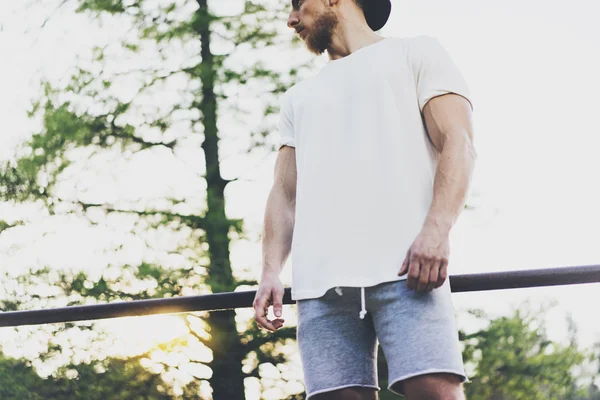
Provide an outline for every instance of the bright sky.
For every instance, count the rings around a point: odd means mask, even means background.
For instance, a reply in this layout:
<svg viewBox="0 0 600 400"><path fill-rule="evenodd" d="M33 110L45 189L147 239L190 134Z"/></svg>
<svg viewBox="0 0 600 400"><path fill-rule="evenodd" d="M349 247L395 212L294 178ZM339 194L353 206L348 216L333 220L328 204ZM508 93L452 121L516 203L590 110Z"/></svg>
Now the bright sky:
<svg viewBox="0 0 600 400"><path fill-rule="evenodd" d="M598 45L600 4L593 0L554 1L546 0L487 2L472 0L394 1L391 19L382 32L384 36L404 37L425 34L437 37L446 48L470 85L474 107L475 139L479 156L470 202L477 208L464 212L453 232L450 271L454 274L592 264L600 264L598 225L600 221L599 157L600 131L597 121L600 86L600 49ZM24 32L40 25L43 16L34 12L24 13L14 2L1 1L0 9L0 102L3 130L0 139L0 159L10 158L15 145L35 128L25 113L41 75L56 77L65 76L77 53L85 50L101 36L81 19L59 14L60 23L49 23L42 36ZM600 302L600 285L578 286L454 295L457 311L477 306L495 314L505 313L530 298L533 305L556 299L558 304L549 321L550 333L557 340L565 337L565 313L571 313L579 327L581 342L586 345L600 339L600 323L594 305ZM85 264L87 269L101 271L107 261L98 249L110 243L111 233L92 237L85 227L72 223L69 232L54 236L38 251L13 249L31 238L31 231L0 236L0 267L21 268L43 262L76 266ZM276 156L272 154L264 158L229 157L222 167L226 177L243 176L246 180L231 186L228 192L228 216L245 218L250 237L257 241ZM248 269L256 279L260 270L260 246L256 242L235 244L232 249L233 264ZM135 170L130 170L118 190L155 195L136 183ZM153 186L171 185L172 172L153 170ZM239 0L219 0L219 8L239 9ZM291 282L291 269L288 265L281 277L288 286ZM0 206L0 219L9 219L11 210ZM289 306L284 310L290 323L294 321L294 308ZM154 167L148 162L137 163L138 171ZM251 310L241 310L241 316L251 316ZM130 253L120 256L136 257Z"/></svg>
<svg viewBox="0 0 600 400"><path fill-rule="evenodd" d="M560 2L556 1L509 1L496 3L472 1L395 2L392 18L383 34L393 36L409 36L424 33L439 37L465 76L472 90L476 141L479 157L473 187L472 201L479 209L464 213L455 230L452 264L453 273L523 269L600 263L600 251L597 227L600 220L600 189L598 185L600 166L597 150L600 145L600 129L595 116L600 103L596 94L600 87L600 53L596 38L600 37L600 27L591 20L600 10L598 3L591 1ZM540 302L547 298L557 298L563 310L573 313L583 335L589 340L600 332L600 319L591 317L595 313L588 304L597 304L600 294L598 285L459 295L454 297L457 308L481 305L486 309L499 311L528 297ZM549 321L557 334L565 326L563 318Z"/></svg>

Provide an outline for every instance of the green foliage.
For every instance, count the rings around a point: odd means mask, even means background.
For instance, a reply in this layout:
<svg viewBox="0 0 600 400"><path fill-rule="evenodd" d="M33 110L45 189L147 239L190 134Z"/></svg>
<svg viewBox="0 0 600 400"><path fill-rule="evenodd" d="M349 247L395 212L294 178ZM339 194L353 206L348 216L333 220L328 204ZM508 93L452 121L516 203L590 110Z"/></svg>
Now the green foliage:
<svg viewBox="0 0 600 400"><path fill-rule="evenodd" d="M38 198L44 194L44 190L38 183L38 174L40 166L36 165L31 157L28 158L24 157L17 162L7 162L0 168L0 200L8 200L20 202ZM13 226L4 225L3 230L8 229Z"/></svg>
<svg viewBox="0 0 600 400"><path fill-rule="evenodd" d="M1 220L0 221L0 233L8 228L12 227L13 226L5 221Z"/></svg>
<svg viewBox="0 0 600 400"><path fill-rule="evenodd" d="M600 398L598 388L591 382L599 376L597 370L587 376L583 373L576 373L576 369L584 365L589 361L598 361L600 353L579 350L574 341L567 345L557 343L548 339L545 332L544 313L534 315L526 310L518 310L512 315L491 319L480 310L469 311L480 322L488 322L486 327L468 335L461 331L460 336L463 347L463 359L469 370L473 370L469 382L464 385L467 400L595 400ZM378 361L380 396L380 400L392 400L398 397L386 389L388 384L388 370L383 351L379 346ZM587 378L582 382L578 382L582 378Z"/></svg>
<svg viewBox="0 0 600 400"><path fill-rule="evenodd" d="M11 289L5 289L5 295L8 299L1 302L5 311L9 306L10 298L17 297L19 292L33 293L46 292L51 288L61 290L54 298L70 298L69 305L78 305L125 300L142 300L183 295L184 289L199 291L203 289L202 278L192 273L193 268L165 268L158 265L143 262L138 266L126 265L115 266L106 269L104 274L94 277L84 272L58 271L47 268L36 270L31 270L26 274L20 275L16 280L21 286ZM19 301L14 302L15 307L10 309L29 309L28 301L32 299L40 299L39 295L29 294L24 296L20 296ZM11 281L7 274L5 280ZM121 274L116 274L114 270L118 270ZM51 306L50 303L43 306ZM202 269L196 268L197 272ZM130 277L125 280L124 276Z"/></svg>
<svg viewBox="0 0 600 400"><path fill-rule="evenodd" d="M186 294L232 291L239 285L257 285L253 279L236 279L229 257L230 239L244 239L243 220L226 218L224 188L236 179L221 178L219 166L219 140L231 132L219 131L220 121L234 120L245 112L236 94L247 87L255 88L251 101L260 105L258 115L265 116L256 128L245 124L233 136L245 135L251 138L247 152L267 144L269 135L276 133L274 115L278 112L279 96L295 81L302 64L278 71L261 62L246 63L248 51L274 46L290 47L280 32L285 23L284 5L267 0L246 1L244 9L236 15L216 16L204 1L92 0L60 0L75 5L76 11L103 23L110 20L129 28L128 33L116 42L94 48L83 63L73 66L74 73L64 84L43 82L40 97L32 105L30 116L40 122L41 129L22 144L14 160L0 167L0 201L35 202L46 206L51 215L75 215L88 219L94 227L113 214L138 218L130 233L137 237L165 232L188 234L169 254L178 256L185 267L175 267L142 259L135 265L111 265L99 274L45 268L22 275L17 279L18 289L5 291L1 303L3 311L178 296ZM191 170L204 169L207 204L201 209L192 201L164 197L162 209L148 206L153 199L141 199L135 204L123 207L84 197L77 187L66 193L58 190L70 184L69 178L86 169L88 158L121 152L125 159L146 151L162 150L176 158L183 145L201 143L205 164ZM190 314L185 320L190 334L169 344L168 352L187 355L189 362L207 366L214 372L209 381L217 397L229 389L243 393L245 377L261 378L258 365L266 363L279 364L287 361L283 346L295 337L295 329L281 330L275 337L267 336L250 322L240 337L234 312ZM135 391L147 386L146 399L162 399L171 388L140 366L139 359L112 361L104 366L107 372L101 374L95 369L100 361L93 358L89 365L69 365L59 370L53 382L56 398L113 398L135 398ZM52 338L39 360L49 363L72 351L94 353L93 349L76 348L54 339L63 334L96 329L93 325L66 324L45 327ZM192 351L199 344L213 351L213 360L208 361ZM194 380L183 396L192 400L202 379ZM185 364L165 366L165 373L185 374ZM247 357L253 357L258 363L242 373L236 374ZM8 235L15 224L0 223L0 231ZM47 392L33 388L30 393L52 398ZM101 390L100 385L116 388L114 393ZM33 374L31 389L40 383ZM162 385L166 391L151 391ZM109 273L119 268L120 274Z"/></svg>
<svg viewBox="0 0 600 400"><path fill-rule="evenodd" d="M585 362L592 355L580 350L575 345L565 345L549 340L546 334L543 319L543 314L533 315L526 311L518 310L512 315L491 320L486 328L471 334L461 334L464 347L463 357L466 363L475 366L475 372L470 383L466 385L467 399L474 400L501 399L506 400L552 400L566 399L583 393L579 386L573 369Z"/></svg>
<svg viewBox="0 0 600 400"><path fill-rule="evenodd" d="M86 10L95 11L103 11L111 14L124 13L127 7L124 5L122 0L87 0L81 2L77 10L79 12L88 11ZM133 4L138 5L142 2L136 2Z"/></svg>
<svg viewBox="0 0 600 400"><path fill-rule="evenodd" d="M23 360L18 360L6 357L0 353L0 398L5 399L42 400L46 398L36 392L36 388L44 389L48 389L51 385L37 375L31 366L30 362Z"/></svg>
<svg viewBox="0 0 600 400"><path fill-rule="evenodd" d="M124 399L165 400L182 398L173 392L169 385L157 374L152 373L143 368L139 363L124 359L110 358L88 364L71 365L63 366L53 375L43 379L37 374L29 361L25 360L9 358L0 353L0 398L5 399L33 400L54 399L85 400L119 400ZM198 393L198 386L195 382L184 388L187 393ZM185 399L199 398L196 395Z"/></svg>

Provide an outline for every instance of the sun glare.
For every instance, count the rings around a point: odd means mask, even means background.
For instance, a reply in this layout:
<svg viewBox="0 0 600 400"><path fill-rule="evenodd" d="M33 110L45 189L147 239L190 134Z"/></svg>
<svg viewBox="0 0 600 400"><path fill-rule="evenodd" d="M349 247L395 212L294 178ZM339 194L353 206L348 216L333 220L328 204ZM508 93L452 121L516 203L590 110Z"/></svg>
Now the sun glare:
<svg viewBox="0 0 600 400"><path fill-rule="evenodd" d="M153 316L131 317L116 319L106 325L106 329L113 333L116 340L113 350L116 355L124 356L143 352L168 343L182 337L186 336L189 331L183 319L185 317L178 315L157 315Z"/></svg>

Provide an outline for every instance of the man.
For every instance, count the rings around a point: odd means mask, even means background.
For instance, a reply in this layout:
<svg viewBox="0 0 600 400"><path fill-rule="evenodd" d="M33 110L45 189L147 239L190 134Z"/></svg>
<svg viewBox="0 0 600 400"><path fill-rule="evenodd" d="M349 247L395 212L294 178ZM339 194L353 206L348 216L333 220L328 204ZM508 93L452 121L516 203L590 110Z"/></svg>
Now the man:
<svg viewBox="0 0 600 400"><path fill-rule="evenodd" d="M471 107L467 85L441 44L434 37L384 38L376 34L390 16L390 0L293 0L288 22L314 54L329 53L329 62L314 76L288 89L282 101L280 121L281 145L275 167L275 181L267 201L263 246L263 271L254 304L256 323L272 332L282 327L282 299L284 288L278 276L291 251L293 258L292 298L296 301L298 313L298 339L308 399L377 399L376 348L381 343L389 368L389 389L412 400L441 399L464 399L462 384L466 379L457 336L447 274L450 230L462 210L476 157L472 141ZM276 319L270 320L266 317L272 304Z"/></svg>

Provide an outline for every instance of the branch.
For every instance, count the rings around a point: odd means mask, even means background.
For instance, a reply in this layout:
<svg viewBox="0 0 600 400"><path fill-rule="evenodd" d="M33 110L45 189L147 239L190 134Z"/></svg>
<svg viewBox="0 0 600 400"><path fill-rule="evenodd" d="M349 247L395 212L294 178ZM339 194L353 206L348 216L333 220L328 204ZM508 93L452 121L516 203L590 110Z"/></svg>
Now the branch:
<svg viewBox="0 0 600 400"><path fill-rule="evenodd" d="M240 280L236 282L238 286L246 285L249 286L255 286L259 284L256 280Z"/></svg>
<svg viewBox="0 0 600 400"><path fill-rule="evenodd" d="M63 0L50 15L44 21L40 28L40 32L43 29L48 22L60 8L61 8L69 1L67 0Z"/></svg>
<svg viewBox="0 0 600 400"><path fill-rule="evenodd" d="M139 137L134 135L129 135L121 133L117 133L113 128L111 135L117 138L125 139L126 140L130 140L134 142L142 145L142 149L145 149L156 146L163 146L168 148L172 151L177 143L177 139L174 139L173 141L165 143L163 142L150 142L146 141Z"/></svg>
<svg viewBox="0 0 600 400"><path fill-rule="evenodd" d="M176 218L186 223L191 227L197 229L206 229L206 222L204 217L202 217L191 215L186 215L158 210L146 210L142 211L117 209L105 204L97 203L86 203L81 201L77 201L74 203L80 205L86 212L88 208L95 207L102 208L106 213L112 212L130 214L136 214L142 216L151 216L162 215L172 219Z"/></svg>
<svg viewBox="0 0 600 400"><path fill-rule="evenodd" d="M125 140L130 140L135 143L141 144L143 150L151 147L158 146L163 146L170 149L172 153L174 148L177 143L178 139L175 139L170 142L165 143L163 142L149 142L145 140L138 136L132 135L134 134L125 133L121 127L116 126L116 122L117 116L121 115L122 112L114 112L113 115L114 117L110 123L110 134L115 137ZM131 102L125 104L124 110L127 110L131 104ZM107 114L99 116L100 118L109 116ZM137 97L143 89L140 89L136 95Z"/></svg>
<svg viewBox="0 0 600 400"><path fill-rule="evenodd" d="M161 80L164 80L178 73L185 72L185 70L174 70L170 72L160 76L156 76L148 83L142 86L142 87L140 91L144 89L152 86L157 82Z"/></svg>

